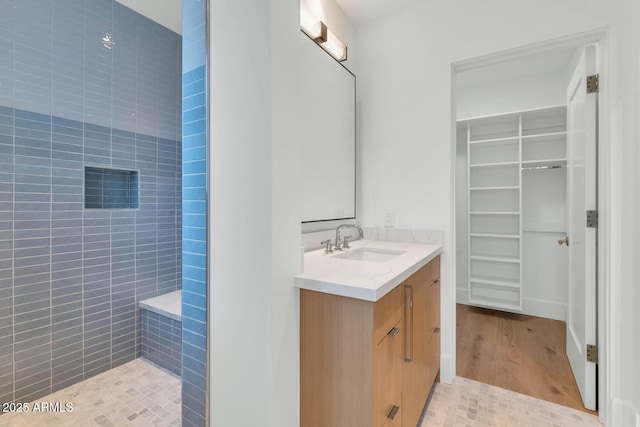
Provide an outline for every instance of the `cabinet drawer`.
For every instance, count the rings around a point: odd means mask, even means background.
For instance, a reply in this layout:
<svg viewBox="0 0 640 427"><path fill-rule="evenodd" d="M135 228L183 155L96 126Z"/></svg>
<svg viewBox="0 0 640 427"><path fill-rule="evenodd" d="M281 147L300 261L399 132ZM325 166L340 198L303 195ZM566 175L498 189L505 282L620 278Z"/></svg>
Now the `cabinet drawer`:
<svg viewBox="0 0 640 427"><path fill-rule="evenodd" d="M394 406L398 409L388 415L383 427L402 427L402 395L400 394L396 399ZM393 418L389 417L393 414Z"/></svg>
<svg viewBox="0 0 640 427"><path fill-rule="evenodd" d="M374 376L373 425L378 426L384 426L388 416L392 411L394 406L400 406L396 404L398 396L401 394L402 378L402 371L403 357L402 353L403 335L401 328L400 320L393 328L397 328L397 334L389 333L380 343L375 346L374 353ZM394 421L399 418L395 416Z"/></svg>
<svg viewBox="0 0 640 427"><path fill-rule="evenodd" d="M391 291L381 299L374 303L374 343L380 343L387 335L392 328L401 320L402 312L402 284Z"/></svg>
<svg viewBox="0 0 640 427"><path fill-rule="evenodd" d="M432 282L440 278L440 256L438 256L432 260L429 264L430 268L430 280L428 281Z"/></svg>

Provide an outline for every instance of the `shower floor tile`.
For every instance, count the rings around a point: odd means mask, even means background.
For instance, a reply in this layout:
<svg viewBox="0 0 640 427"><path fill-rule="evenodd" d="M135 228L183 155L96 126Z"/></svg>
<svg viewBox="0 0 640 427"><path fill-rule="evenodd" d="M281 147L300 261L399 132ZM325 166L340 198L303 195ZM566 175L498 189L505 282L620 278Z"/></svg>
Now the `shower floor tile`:
<svg viewBox="0 0 640 427"><path fill-rule="evenodd" d="M43 402L54 404L59 403L63 409L68 402L72 404L73 408L72 412L52 411L21 413L6 413L0 416L0 425L9 427L18 426L76 426L80 427L89 426L115 427L126 426L181 426L181 382L180 378L157 367L142 359L137 359L123 365L49 395L29 404L30 412L35 409L36 402L41 408Z"/></svg>
<svg viewBox="0 0 640 427"><path fill-rule="evenodd" d="M452 384L437 383L430 400L421 427L482 427L486 426L499 427L538 427L542 426L557 427L602 427L597 416L577 410L494 386L460 377L456 377Z"/></svg>

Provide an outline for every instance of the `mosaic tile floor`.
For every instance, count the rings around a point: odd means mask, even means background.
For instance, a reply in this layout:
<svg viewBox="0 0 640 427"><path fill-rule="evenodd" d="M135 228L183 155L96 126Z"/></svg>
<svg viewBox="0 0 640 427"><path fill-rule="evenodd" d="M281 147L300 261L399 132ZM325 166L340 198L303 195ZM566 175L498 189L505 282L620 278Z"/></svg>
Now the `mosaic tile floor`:
<svg viewBox="0 0 640 427"><path fill-rule="evenodd" d="M113 427L128 426L181 426L180 379L142 359L137 359L126 364L38 400L39 405L45 402L64 404L68 402L73 404L73 412L8 413L0 416L0 426L14 427L21 426L53 427L64 426L82 427L91 426ZM457 377L451 385L437 384L420 427L543 427L602 427L596 416L497 387L464 378ZM32 409L35 402L29 404Z"/></svg>
<svg viewBox="0 0 640 427"><path fill-rule="evenodd" d="M508 427L587 427L591 426L598 427L602 426L596 416L570 408L545 401L497 387L460 377L457 377L451 385L437 383L422 423L420 427L473 427L477 426Z"/></svg>
<svg viewBox="0 0 640 427"><path fill-rule="evenodd" d="M0 426L14 427L21 426L55 427L62 426L84 427L89 426L113 427L128 426L181 426L181 383L180 378L161 369L142 359L138 359L57 392L29 404L32 411L36 402L41 406L43 402L60 403L63 408L67 402L73 405L72 412L6 413L0 416Z"/></svg>

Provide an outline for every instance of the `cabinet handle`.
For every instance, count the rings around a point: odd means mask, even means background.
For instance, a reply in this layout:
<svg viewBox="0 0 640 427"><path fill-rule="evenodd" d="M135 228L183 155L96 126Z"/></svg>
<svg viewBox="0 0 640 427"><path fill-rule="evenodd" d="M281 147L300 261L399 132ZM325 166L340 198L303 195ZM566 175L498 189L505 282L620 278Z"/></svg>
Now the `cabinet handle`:
<svg viewBox="0 0 640 427"><path fill-rule="evenodd" d="M434 329L434 333L440 333L440 327L437 327Z"/></svg>
<svg viewBox="0 0 640 427"><path fill-rule="evenodd" d="M405 327L404 354L405 362L412 363L413 361L413 334L414 330L413 311L413 290L412 286L405 285L404 291L405 295L405 316L404 321ZM407 290L409 290L409 308L410 316L406 315L407 297ZM410 337L406 336L409 330L407 327L407 318L409 318ZM407 344L409 344L410 356L407 355Z"/></svg>
<svg viewBox="0 0 640 427"><path fill-rule="evenodd" d="M400 408L400 407L394 405L390 412L388 416L389 419L394 420Z"/></svg>
<svg viewBox="0 0 640 427"><path fill-rule="evenodd" d="M434 286L435 284L439 284L440 282L440 278L438 278L434 280L433 282Z"/></svg>
<svg viewBox="0 0 640 427"><path fill-rule="evenodd" d="M395 336L393 337L397 336L400 331L400 329L396 327L394 327L389 331L388 335Z"/></svg>

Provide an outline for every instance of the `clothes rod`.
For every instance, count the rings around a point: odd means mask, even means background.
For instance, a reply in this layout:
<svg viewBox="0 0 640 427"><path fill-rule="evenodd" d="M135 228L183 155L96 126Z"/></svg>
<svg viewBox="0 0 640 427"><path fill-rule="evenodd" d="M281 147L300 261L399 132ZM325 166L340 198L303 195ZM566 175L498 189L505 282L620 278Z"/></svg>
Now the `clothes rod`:
<svg viewBox="0 0 640 427"><path fill-rule="evenodd" d="M526 167L520 168L523 170L540 170L553 169L557 169L566 167L567 166L559 165L556 165L552 166L542 166L530 167Z"/></svg>

